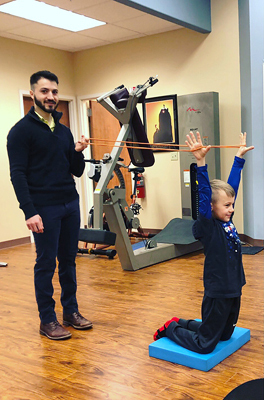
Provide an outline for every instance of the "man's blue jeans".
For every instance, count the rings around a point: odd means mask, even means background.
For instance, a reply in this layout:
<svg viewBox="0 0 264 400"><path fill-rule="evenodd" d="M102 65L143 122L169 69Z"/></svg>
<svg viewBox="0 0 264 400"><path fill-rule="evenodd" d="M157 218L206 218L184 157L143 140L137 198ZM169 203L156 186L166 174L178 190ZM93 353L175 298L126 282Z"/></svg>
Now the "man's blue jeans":
<svg viewBox="0 0 264 400"><path fill-rule="evenodd" d="M56 267L56 257L58 260L58 268L59 280L61 287L61 303L65 314L70 314L78 311L78 306L76 296L77 285L76 278L76 267L75 260L78 249L78 242L80 222L79 197L69 203L51 206L37 206L36 208L43 221L44 229L44 233L34 233L37 257L34 269L34 278L36 298L41 322L46 324L56 320L55 303L53 296L54 291L52 281Z"/></svg>

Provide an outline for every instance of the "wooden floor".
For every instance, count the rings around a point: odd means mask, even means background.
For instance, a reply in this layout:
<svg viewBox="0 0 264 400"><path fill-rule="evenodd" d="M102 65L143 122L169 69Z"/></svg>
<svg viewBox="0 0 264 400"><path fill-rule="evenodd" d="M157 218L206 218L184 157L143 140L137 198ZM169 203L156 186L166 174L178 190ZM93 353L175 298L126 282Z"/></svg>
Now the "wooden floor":
<svg viewBox="0 0 264 400"><path fill-rule="evenodd" d="M81 313L95 323L92 331L77 331L71 328L72 338L66 341L52 341L39 334L39 320L34 296L33 271L35 252L33 245L25 245L0 251L0 261L8 261L8 267L0 268L0 400L85 400L89 399L136 400L142 399L221 400L233 389L246 381L263 377L263 252L252 256L243 256L247 282L243 290L242 305L238 326L251 329L251 340L240 349L208 372L203 372L149 357L148 346L153 340L153 332L172 316L187 318L199 318L203 289L202 281L203 255L196 253L134 272L123 272L118 259L110 260L102 257L81 255L77 257L78 299ZM60 294L57 273L54 279L56 307L58 319L62 321L62 311L59 300Z"/></svg>

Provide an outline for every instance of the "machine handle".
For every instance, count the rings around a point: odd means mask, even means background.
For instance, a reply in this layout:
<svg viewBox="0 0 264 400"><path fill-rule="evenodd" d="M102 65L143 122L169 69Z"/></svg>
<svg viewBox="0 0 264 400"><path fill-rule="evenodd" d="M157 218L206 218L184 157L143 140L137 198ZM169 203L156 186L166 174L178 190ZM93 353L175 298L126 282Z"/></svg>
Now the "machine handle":
<svg viewBox="0 0 264 400"><path fill-rule="evenodd" d="M98 98L97 97L97 102L99 102L100 104L100 102L116 92L124 88L124 85L122 84L111 91L106 93Z"/></svg>

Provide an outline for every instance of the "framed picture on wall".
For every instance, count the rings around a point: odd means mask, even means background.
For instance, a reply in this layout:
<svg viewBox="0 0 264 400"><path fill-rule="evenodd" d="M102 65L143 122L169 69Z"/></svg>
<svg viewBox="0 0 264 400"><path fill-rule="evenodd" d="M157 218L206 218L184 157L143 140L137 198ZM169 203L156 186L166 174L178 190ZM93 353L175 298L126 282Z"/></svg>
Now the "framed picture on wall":
<svg viewBox="0 0 264 400"><path fill-rule="evenodd" d="M169 95L167 96L156 97L150 98L146 98L143 104L143 119L146 133L150 144L153 145L153 151L155 151L155 147L162 148L162 146L156 146L157 143L172 144L179 144L178 125L177 100L177 95ZM164 149L169 147L165 146L164 145Z"/></svg>

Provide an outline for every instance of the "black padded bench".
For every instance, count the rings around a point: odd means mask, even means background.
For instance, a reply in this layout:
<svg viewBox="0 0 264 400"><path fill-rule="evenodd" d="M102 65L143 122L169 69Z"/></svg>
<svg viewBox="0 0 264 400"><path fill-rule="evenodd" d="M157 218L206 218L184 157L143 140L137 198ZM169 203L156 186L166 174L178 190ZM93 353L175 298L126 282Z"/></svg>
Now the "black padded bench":
<svg viewBox="0 0 264 400"><path fill-rule="evenodd" d="M104 230L94 229L80 229L79 234L79 241L85 242L87 243L102 244L111 245L115 245L116 238L116 234L112 232Z"/></svg>

